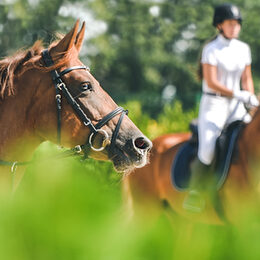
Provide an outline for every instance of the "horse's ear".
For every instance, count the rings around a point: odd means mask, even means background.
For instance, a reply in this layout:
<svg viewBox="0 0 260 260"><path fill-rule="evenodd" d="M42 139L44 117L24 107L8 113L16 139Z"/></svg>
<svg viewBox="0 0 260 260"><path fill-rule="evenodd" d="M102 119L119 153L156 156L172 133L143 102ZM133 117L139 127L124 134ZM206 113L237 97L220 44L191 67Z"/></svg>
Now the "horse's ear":
<svg viewBox="0 0 260 260"><path fill-rule="evenodd" d="M85 22L83 22L82 26L79 32L76 37L75 45L78 51L79 52L81 48L84 38L85 30Z"/></svg>
<svg viewBox="0 0 260 260"><path fill-rule="evenodd" d="M65 52L72 48L75 42L75 38L76 40L79 24L79 20L77 20L76 24L74 26L71 31L64 36L53 49L54 52L59 53Z"/></svg>

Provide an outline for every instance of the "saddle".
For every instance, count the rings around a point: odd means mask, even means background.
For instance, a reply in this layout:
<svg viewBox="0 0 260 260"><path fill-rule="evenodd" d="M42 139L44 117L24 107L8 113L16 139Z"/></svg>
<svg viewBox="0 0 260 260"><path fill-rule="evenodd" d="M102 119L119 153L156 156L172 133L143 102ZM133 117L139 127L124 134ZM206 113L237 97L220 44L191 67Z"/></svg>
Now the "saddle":
<svg viewBox="0 0 260 260"><path fill-rule="evenodd" d="M231 123L231 124L224 128L221 134L217 139L216 144L215 157L211 166L213 170L214 179L216 180L214 183L216 190L219 190L223 185L227 177L229 170L231 162L236 163L238 156L238 150L236 146L237 141L239 134L243 128L245 124L243 121L239 120ZM191 122L190 127L192 134L191 138L187 141L182 144L177 153L173 162L171 170L171 177L172 183L175 188L180 191L185 191L189 190L189 185L191 174L190 165L193 159L197 156L198 148L198 132L197 121L196 119Z"/></svg>

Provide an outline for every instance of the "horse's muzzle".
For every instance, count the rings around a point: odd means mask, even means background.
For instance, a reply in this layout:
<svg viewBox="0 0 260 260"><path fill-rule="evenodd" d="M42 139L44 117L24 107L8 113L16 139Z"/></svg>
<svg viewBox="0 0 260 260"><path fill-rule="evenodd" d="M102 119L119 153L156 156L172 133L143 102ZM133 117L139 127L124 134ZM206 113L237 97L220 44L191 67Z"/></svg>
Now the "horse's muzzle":
<svg viewBox="0 0 260 260"><path fill-rule="evenodd" d="M140 168L144 166L148 163L148 159L149 151L150 151L152 147L152 143L147 137L143 136L139 136L131 139L128 139L124 144L120 142L117 142L115 146L110 152L110 158L113 162L116 170L120 172L129 172L133 170L135 168Z"/></svg>

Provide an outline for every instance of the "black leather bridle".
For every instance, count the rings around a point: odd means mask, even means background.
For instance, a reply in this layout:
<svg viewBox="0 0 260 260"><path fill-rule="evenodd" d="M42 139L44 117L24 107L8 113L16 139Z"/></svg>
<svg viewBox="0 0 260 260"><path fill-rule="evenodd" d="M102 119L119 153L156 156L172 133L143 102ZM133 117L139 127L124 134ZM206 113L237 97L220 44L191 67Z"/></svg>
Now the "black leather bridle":
<svg viewBox="0 0 260 260"><path fill-rule="evenodd" d="M63 94L85 126L89 127L91 133L88 139L85 144L75 146L75 147L58 155L57 158L64 158L68 156L72 156L83 151L85 159L87 156L87 151L88 145L93 150L98 152L104 150L108 144L109 146L109 150L113 148L120 129L121 124L124 116L128 114L128 110L124 110L122 107L118 107L114 110L105 116L95 125L94 125L84 112L78 103L68 90L65 83L63 82L61 77L66 74L74 70L85 69L83 70L89 69L85 66L75 66L62 70L64 71L59 72L55 69L50 71L53 83L54 83L56 93L55 100L56 98L57 116L57 141L59 145L61 142L61 116L62 104L61 99ZM110 141L108 135L106 131L100 128L103 126L114 117L121 114ZM10 166L13 177L16 171L17 166L26 165L30 164L33 161L26 161L22 162L14 161L5 161L0 159L0 165L6 166ZM47 49L42 51L42 57L46 67L49 67L55 65ZM92 143L93 141L93 137L99 132L104 134L104 138L102 144L99 148L95 148Z"/></svg>
<svg viewBox="0 0 260 260"><path fill-rule="evenodd" d="M115 144L116 138L117 138L122 121L125 115L128 114L128 110L124 110L122 107L118 107L114 110L105 116L104 116L95 126L87 116L80 106L76 100L71 94L65 84L62 80L62 76L74 70L78 70L82 69L86 70L88 68L85 66L75 66L62 70L64 71L59 72L55 69L50 71L53 83L54 83L56 94L57 121L57 141L59 145L61 141L61 115L62 105L61 98L63 93L68 102L72 107L85 126L89 127L91 133L86 144L81 145L77 145L75 148L80 152L82 151L86 152L86 148L89 144L91 149L95 151L103 151L108 144L111 150ZM109 140L109 137L106 131L100 128L103 126L114 117L119 114L121 114L112 136L111 140ZM45 66L48 67L55 65L47 49L42 51L42 56ZM99 148L95 148L92 143L93 141L93 137L98 133L102 133L105 137L102 144Z"/></svg>

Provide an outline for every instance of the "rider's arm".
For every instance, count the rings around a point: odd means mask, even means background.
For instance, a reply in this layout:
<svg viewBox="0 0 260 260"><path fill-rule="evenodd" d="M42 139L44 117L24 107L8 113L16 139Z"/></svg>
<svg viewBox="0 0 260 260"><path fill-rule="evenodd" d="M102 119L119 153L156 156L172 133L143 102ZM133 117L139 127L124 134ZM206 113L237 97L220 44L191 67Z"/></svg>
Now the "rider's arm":
<svg viewBox="0 0 260 260"><path fill-rule="evenodd" d="M202 63L203 73L203 77L209 87L218 93L219 93L226 96L232 97L233 95L233 91L228 89L222 84L218 81L217 76L217 67L209 64L204 63L203 65Z"/></svg>
<svg viewBox="0 0 260 260"><path fill-rule="evenodd" d="M248 91L252 93L254 93L254 86L252 76L251 69L251 65L247 65L245 68L245 69L242 74L241 80L242 86L243 89Z"/></svg>

